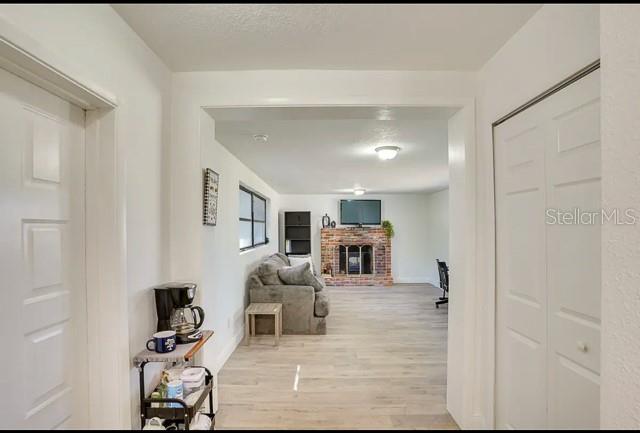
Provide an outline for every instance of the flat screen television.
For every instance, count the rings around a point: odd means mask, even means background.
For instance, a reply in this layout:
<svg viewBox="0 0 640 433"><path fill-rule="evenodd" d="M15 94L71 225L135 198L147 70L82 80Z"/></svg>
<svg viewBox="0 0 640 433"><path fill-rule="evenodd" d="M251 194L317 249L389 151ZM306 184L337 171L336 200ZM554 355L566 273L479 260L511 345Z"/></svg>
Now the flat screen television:
<svg viewBox="0 0 640 433"><path fill-rule="evenodd" d="M340 200L340 223L343 225L381 225L381 200Z"/></svg>

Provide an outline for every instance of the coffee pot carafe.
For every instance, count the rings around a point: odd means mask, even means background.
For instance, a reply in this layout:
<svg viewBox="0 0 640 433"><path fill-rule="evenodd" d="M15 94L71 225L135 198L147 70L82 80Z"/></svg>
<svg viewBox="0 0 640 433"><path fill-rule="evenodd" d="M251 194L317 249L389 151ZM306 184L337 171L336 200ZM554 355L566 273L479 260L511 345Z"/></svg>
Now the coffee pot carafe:
<svg viewBox="0 0 640 433"><path fill-rule="evenodd" d="M198 306L185 306L187 307L174 308L170 320L170 328L175 331L178 336L183 336L192 334L202 325L204 317L204 312L202 308Z"/></svg>
<svg viewBox="0 0 640 433"><path fill-rule="evenodd" d="M155 294L156 308L158 320L157 327L157 331L174 330L176 333L177 344L181 344L194 342L202 339L202 332L198 330L203 323L205 315L201 307L192 305L193 301L195 297L196 285L192 283L168 283L161 286L154 288Z"/></svg>

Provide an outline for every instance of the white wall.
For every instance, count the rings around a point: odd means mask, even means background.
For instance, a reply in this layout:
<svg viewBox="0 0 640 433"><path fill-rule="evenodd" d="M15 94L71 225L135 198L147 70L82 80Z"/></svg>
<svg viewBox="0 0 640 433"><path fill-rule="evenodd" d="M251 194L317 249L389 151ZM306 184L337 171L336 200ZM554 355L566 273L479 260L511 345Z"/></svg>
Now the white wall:
<svg viewBox="0 0 640 433"><path fill-rule="evenodd" d="M477 111L477 222L478 232L476 256L478 260L476 269L477 315L481 319L477 324L469 325L477 330L474 336L475 351L479 357L472 376L465 384L470 400L469 414L479 427L493 427L494 340L495 258L494 239L492 122L533 97L600 57L599 32L599 5L544 5L520 30L519 30L479 72Z"/></svg>
<svg viewBox="0 0 640 433"><path fill-rule="evenodd" d="M168 69L115 12L109 5L15 5L2 4L0 8L0 17L19 29L76 71L87 81L117 98L117 140L126 151L127 173L126 191L127 195L126 223L127 229L127 281L129 296L129 346L132 353L141 349L154 327L155 318L154 303L149 288L167 279L167 232L168 224L165 194L167 186L165 148L168 143L169 109L171 85L171 75ZM130 389L123 389L122 393L132 393L132 413L123 413L120 420L111 420L113 427L129 427L132 418L136 421L137 377L132 369Z"/></svg>
<svg viewBox="0 0 640 433"><path fill-rule="evenodd" d="M204 352L204 363L215 371L220 368L242 339L244 328L244 310L248 302L248 294L246 290L247 275L261 258L278 250L278 219L279 197L277 193L235 157L223 146L215 140L215 121L201 109L200 113L201 151L201 168L210 168L220 175L217 222L217 226L206 226L199 223L200 239L193 247L201 249L202 262L199 283L199 303L205 311L205 328L215 330L215 337L208 343ZM268 199L267 208L267 236L273 240L268 244L241 253L239 247L239 204L238 191L241 183L246 187L259 193Z"/></svg>
<svg viewBox="0 0 640 433"><path fill-rule="evenodd" d="M431 194L368 194L362 198L382 200L382 218L393 222L395 235L392 241L392 272L395 283L412 283L437 282L437 273L435 269L435 260L432 256L438 253L438 247L446 248L446 252L440 249L439 254L448 255L448 245L442 245L441 234L434 234L435 228L431 222L432 217L437 220L438 228L442 228L441 217L441 210L436 209L436 201L429 201ZM283 217L284 211L310 211L312 224L312 254L316 268L320 270L320 256L321 252L320 231L322 224L322 217L326 213L339 225L339 200L355 198L351 195L329 194L316 194L312 195L281 195L281 211L280 250L284 252L284 238ZM434 238L441 243L436 245L432 243ZM430 209L434 214L430 215Z"/></svg>
<svg viewBox="0 0 640 433"><path fill-rule="evenodd" d="M449 188L426 195L426 219L428 223L427 228L427 242L425 246L425 263L427 263L427 281L439 288L439 276L436 264L436 259L449 263L449 242L450 238L449 227L450 223L449 218Z"/></svg>
<svg viewBox="0 0 640 433"><path fill-rule="evenodd" d="M637 226L625 226L605 224L602 233L602 281L601 406L601 427L605 429L637 429L640 424L640 298L637 291L640 286L640 231ZM638 131L638 120L640 116L640 31L640 5L601 5L602 99L602 199L604 209L626 209L633 206L637 211L640 201L640 135Z"/></svg>

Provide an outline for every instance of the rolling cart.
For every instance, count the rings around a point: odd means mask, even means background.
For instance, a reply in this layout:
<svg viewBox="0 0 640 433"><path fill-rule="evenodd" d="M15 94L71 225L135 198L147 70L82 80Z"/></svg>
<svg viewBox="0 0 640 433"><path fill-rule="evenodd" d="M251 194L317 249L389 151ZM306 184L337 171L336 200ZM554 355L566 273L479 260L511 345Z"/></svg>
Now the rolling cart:
<svg viewBox="0 0 640 433"><path fill-rule="evenodd" d="M175 399L167 398L153 399L145 396L145 366L150 363L168 363L174 366L179 363L191 361L213 334L213 331L204 330L202 339L194 343L177 345L174 351L167 353L157 353L153 351L145 350L136 355L133 360L134 365L138 368L140 388L140 411L141 427L145 426L146 420L155 417L181 425L185 430L189 430L190 424L208 396L209 399L209 412L202 413L211 418L211 430L214 430L215 414L213 410L213 394L214 382L212 373L205 367L196 366L204 369L206 373L204 388L196 392L197 397L190 396L186 399ZM174 407L167 407L170 403Z"/></svg>

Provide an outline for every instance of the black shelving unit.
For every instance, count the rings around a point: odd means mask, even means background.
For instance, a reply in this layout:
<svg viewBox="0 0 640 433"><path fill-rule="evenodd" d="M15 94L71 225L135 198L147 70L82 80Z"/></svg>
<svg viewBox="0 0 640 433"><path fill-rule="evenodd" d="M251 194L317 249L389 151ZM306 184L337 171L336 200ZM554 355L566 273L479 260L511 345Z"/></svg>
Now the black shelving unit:
<svg viewBox="0 0 640 433"><path fill-rule="evenodd" d="M284 212L284 226L285 254L288 255L292 254L296 255L311 254L311 213L308 211L298 211L294 212Z"/></svg>

